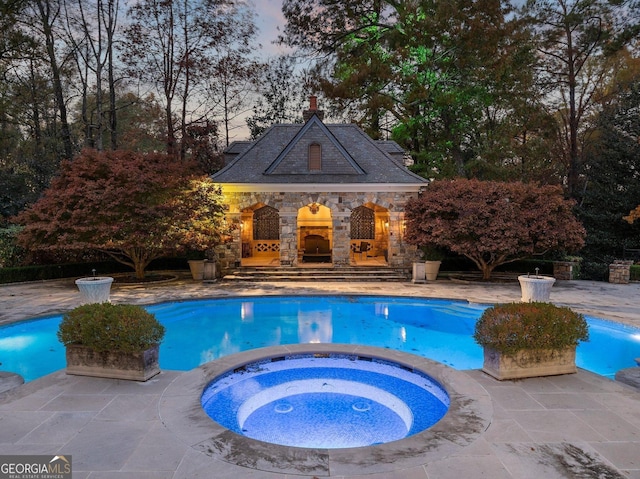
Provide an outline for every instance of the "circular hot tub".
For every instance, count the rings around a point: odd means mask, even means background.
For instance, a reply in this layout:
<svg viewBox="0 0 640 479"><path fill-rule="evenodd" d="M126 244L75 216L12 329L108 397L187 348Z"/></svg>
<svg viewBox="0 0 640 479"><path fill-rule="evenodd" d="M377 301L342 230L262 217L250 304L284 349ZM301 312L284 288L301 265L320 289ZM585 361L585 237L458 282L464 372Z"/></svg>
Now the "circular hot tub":
<svg viewBox="0 0 640 479"><path fill-rule="evenodd" d="M224 357L177 376L163 393L159 405L159 413L165 427L193 449L212 458L212 466L231 475L240 477L251 469L283 475L329 477L393 473L400 477L404 471L453 455L474 442L488 427L493 410L489 394L470 375L425 358L398 351L359 345L331 344L297 344L252 350ZM243 434L242 429L261 422L262 408L272 416L294 417L303 406L295 401L298 392L310 394L332 388L344 399L342 411L354 421L360 420L371 411L378 409L395 423L401 435L405 429L408 435L398 440L383 443L378 436L366 440L370 445L360 447L299 447L257 440ZM248 378L259 369L291 368L284 363L286 358L313 359L316 364L325 357L342 357L347 359L340 377L323 378L321 383L314 378L289 378L282 382L276 381L268 373L251 378L239 391L244 398L237 403L245 408L228 413L226 420L238 422L233 429L211 419L203 407L215 392L210 388L218 380L232 380L234 373ZM422 416L423 408L415 406L416 400L402 388L398 390L384 384L394 378L409 373L412 380L401 379L413 390L416 377L419 384L448 405L446 413L430 427ZM372 372L381 375L370 381L362 379L369 372L368 365L382 365L393 369ZM311 433L315 426L307 426L304 433ZM422 423L428 428L414 433ZM326 406L314 406L314 414ZM328 413L332 414L333 406L328 406ZM259 384L269 378L269 384ZM242 422L241 432L235 432ZM309 380L313 383L296 382ZM343 430L336 435L345 435Z"/></svg>
<svg viewBox="0 0 640 479"><path fill-rule="evenodd" d="M297 354L269 358L242 366L213 380L205 389L201 397L202 406L209 417L230 430L250 438L281 445L311 448L349 448L381 444L402 439L428 429L446 414L450 403L448 393L435 379L419 371L385 360L359 355L329 354Z"/></svg>

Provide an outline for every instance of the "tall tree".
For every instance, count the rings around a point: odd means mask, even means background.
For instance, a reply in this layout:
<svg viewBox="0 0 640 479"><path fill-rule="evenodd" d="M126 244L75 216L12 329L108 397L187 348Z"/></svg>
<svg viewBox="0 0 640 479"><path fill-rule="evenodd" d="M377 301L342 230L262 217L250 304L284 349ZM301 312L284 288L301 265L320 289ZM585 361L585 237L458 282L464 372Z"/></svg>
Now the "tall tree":
<svg viewBox="0 0 640 479"><path fill-rule="evenodd" d="M609 103L600 116L596 133L597 138L585 153L585 162L581 171L582 176L587 179L582 199L577 211L588 233L583 255L591 261L604 262L613 257L620 257L624 246L631 248L640 248L640 224L629 224L622 219L640 202L640 112L638 108L640 104L640 80L628 89L616 95L616 100Z"/></svg>
<svg viewBox="0 0 640 479"><path fill-rule="evenodd" d="M68 40L72 46L81 87L82 117L85 127L85 145L100 150L104 147L103 142L104 132L109 130L111 139L110 148L117 149L116 89L114 71L114 60L115 36L118 22L119 0L96 0L95 4L77 0L76 2L70 1L65 2L65 12ZM107 91L109 106L106 113L103 97ZM90 101L89 96L92 92L96 101ZM88 106L90 103L94 106L91 111Z"/></svg>
<svg viewBox="0 0 640 479"><path fill-rule="evenodd" d="M212 174L221 169L224 165L224 155L218 148L218 129L216 124L207 122L200 124L193 123L188 126L187 133L186 144L190 159L196 162L203 171L208 174Z"/></svg>
<svg viewBox="0 0 640 479"><path fill-rule="evenodd" d="M282 55L270 59L263 69L261 74L256 80L256 88L259 95L253 108L254 114L245 120L251 133L251 138L255 139L259 136L270 126L276 123L295 123L302 122L302 114L303 106L306 100L304 97L307 84L305 83L303 74L297 70L296 59L288 55Z"/></svg>
<svg viewBox="0 0 640 479"><path fill-rule="evenodd" d="M3 216L16 214L27 203L34 201L48 185L51 179L55 175L60 161L65 155L60 129L60 121L49 68L41 59L42 51L31 43L31 48L23 49L20 54L20 58L14 58L4 73L0 88L0 176Z"/></svg>
<svg viewBox="0 0 640 479"><path fill-rule="evenodd" d="M47 60L51 75L54 95L59 116L60 128L60 134L64 149L64 158L71 159L74 153L74 142L72 138L68 119L66 91L63 79L64 60L60 61L59 57L62 53L59 48L60 36L58 29L58 23L63 12L62 5L62 0L33 0L31 18L36 29L44 42Z"/></svg>
<svg viewBox="0 0 640 479"><path fill-rule="evenodd" d="M394 137L410 145L418 158L429 168L447 176L472 176L480 163L503 164L517 155L513 147L513 137L518 133L515 110L519 105L514 100L514 88L524 89L529 86L526 65L530 58L527 39L519 30L519 22L504 20L511 11L508 3L497 0L464 1L423 3L417 14L405 13L404 33L398 40L400 45L408 45L399 49L397 73L400 82L398 112L399 123L394 132ZM528 90L521 93L535 101L535 94Z"/></svg>
<svg viewBox="0 0 640 479"><path fill-rule="evenodd" d="M3 62L14 57L19 57L23 48L31 43L31 39L26 35L24 31L16 27L16 21L26 7L27 0L0 0L0 72L2 69Z"/></svg>
<svg viewBox="0 0 640 479"><path fill-rule="evenodd" d="M583 162L583 150L585 134L590 128L589 120L594 118L594 108L598 95L602 94L611 74L611 56L630 42L636 34L627 24L621 22L624 13L630 6L629 2L602 0L528 0L522 12L532 26L536 39L536 48L542 58L537 71L540 84L547 95L547 105L558 116L558 132L562 147L561 158L564 164L567 189L570 196L578 198L582 186L579 173Z"/></svg>
<svg viewBox="0 0 640 479"><path fill-rule="evenodd" d="M381 136L380 127L386 112L392 112L394 104L394 94L391 37L402 28L398 10L405 9L400 2L380 0L348 0L341 2L290 0L283 0L283 12L287 22L279 41L314 59L317 63L313 73L316 80L315 87L323 92L325 97L335 102L334 108L344 111L350 118L359 122L370 136L377 138ZM415 2L409 1L406 8L411 10Z"/></svg>
<svg viewBox="0 0 640 479"><path fill-rule="evenodd" d="M182 159L186 158L186 143L180 140L187 138L187 129L191 121L200 122L209 114L206 105L199 105L203 98L216 51L238 27L236 23L247 20L242 15L249 7L241 1L223 0L143 0L130 7L129 14L132 23L126 31L126 42L124 50L124 58L128 65L130 74L157 90L164 103L166 124L167 152Z"/></svg>
<svg viewBox="0 0 640 479"><path fill-rule="evenodd" d="M164 112L162 106L152 94L142 98L129 91L117 92L116 99L116 113L118 120L116 132L121 149L139 152L153 152L162 151L165 144L164 127Z"/></svg>
<svg viewBox="0 0 640 479"><path fill-rule="evenodd" d="M139 152L152 152L163 151L165 147L165 130L164 111L161 104L157 101L153 94L143 98L116 85L115 114L118 118L115 134L120 149ZM82 117L82 110L97 112L95 95L91 95L84 101L76 102L71 112L75 120L72 124L72 130L79 138L87 126ZM113 145L111 128L105 128L104 135L104 145ZM103 95L104 109L110 101Z"/></svg>
<svg viewBox="0 0 640 479"><path fill-rule="evenodd" d="M213 109L216 118L222 119L218 122L223 128L222 136L227 147L231 138L232 130L241 127L236 120L248 112L250 108L250 103L253 98L253 85L262 70L263 65L253 56L260 46L255 41L257 31L252 11L245 10L238 13L239 20L235 23L235 27L222 38L212 56L209 72L210 80L207 89L207 99Z"/></svg>
<svg viewBox="0 0 640 479"><path fill-rule="evenodd" d="M519 95L535 99L530 90L521 91L533 83L527 80L530 51L519 21L506 19L511 12L509 3L496 0L438 2L433 0L411 0L404 2L377 0L340 2L285 0L282 7L288 22L279 41L320 57L319 66L315 73L320 77L319 86L325 94L356 115L356 119L372 137L380 137L385 119L390 115L395 119L389 129L395 139L411 152L417 162L419 171L427 175L466 175L472 173L469 164L479 158L488 159L495 164L505 163L521 153L510 144L518 131L513 128L514 108L521 106L513 100L517 90ZM498 134L507 137L498 141Z"/></svg>

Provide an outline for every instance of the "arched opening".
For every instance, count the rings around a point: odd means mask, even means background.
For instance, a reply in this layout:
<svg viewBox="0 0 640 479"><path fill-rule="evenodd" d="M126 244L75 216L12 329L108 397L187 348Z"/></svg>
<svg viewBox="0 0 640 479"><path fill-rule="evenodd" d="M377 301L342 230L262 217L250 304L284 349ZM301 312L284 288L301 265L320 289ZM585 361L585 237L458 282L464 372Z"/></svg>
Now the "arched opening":
<svg viewBox="0 0 640 479"><path fill-rule="evenodd" d="M316 202L313 202L299 209L297 218L298 232L298 265L319 264L332 265L333 233L331 209Z"/></svg>
<svg viewBox="0 0 640 479"><path fill-rule="evenodd" d="M280 221L278 209L262 204L257 204L253 206L245 209L241 213L242 266L271 266L279 264L280 248Z"/></svg>
<svg viewBox="0 0 640 479"><path fill-rule="evenodd" d="M389 225L390 219L389 210L372 203L368 203L353 209L350 218L350 230L351 265L363 266L388 265L389 238Z"/></svg>

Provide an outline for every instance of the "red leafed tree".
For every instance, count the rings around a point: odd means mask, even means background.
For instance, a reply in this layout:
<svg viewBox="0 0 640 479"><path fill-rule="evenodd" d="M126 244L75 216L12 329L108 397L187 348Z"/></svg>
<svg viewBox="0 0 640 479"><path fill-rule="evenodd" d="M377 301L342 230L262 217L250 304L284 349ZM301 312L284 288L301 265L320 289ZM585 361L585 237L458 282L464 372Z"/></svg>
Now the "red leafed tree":
<svg viewBox="0 0 640 479"><path fill-rule="evenodd" d="M224 217L224 206L219 188L193 164L176 160L164 154L145 154L126 151L105 151L85 150L72 161L64 162L57 177L39 201L18 216L17 222L25 226L18 239L21 245L29 249L73 251L96 250L107 254L116 260L134 268L137 278L143 278L148 264L156 258L177 252L186 247L203 251L214 247L227 232Z"/></svg>
<svg viewBox="0 0 640 479"><path fill-rule="evenodd" d="M494 268L500 265L554 250L577 251L584 243L585 230L572 213L573 201L564 199L560 186L541 186L516 182L512 183L459 179L432 182L418 198L413 198L407 202L405 216L407 221L406 242L422 247L429 246L444 248L468 258L482 271L483 279L488 281Z"/></svg>

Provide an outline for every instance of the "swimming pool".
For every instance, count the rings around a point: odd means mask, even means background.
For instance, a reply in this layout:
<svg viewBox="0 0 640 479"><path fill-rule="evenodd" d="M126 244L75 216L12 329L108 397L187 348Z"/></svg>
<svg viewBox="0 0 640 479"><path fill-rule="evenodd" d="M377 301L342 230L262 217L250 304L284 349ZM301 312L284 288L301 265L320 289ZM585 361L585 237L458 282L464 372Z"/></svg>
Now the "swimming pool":
<svg viewBox="0 0 640 479"><path fill-rule="evenodd" d="M372 296L266 296L185 301L159 304L146 307L166 326L167 332L160 350L160 368L186 371L223 356L260 347L301 343L332 343L361 344L398 350L423 356L460 370L482 368L482 350L472 339L475 322L489 305L473 304L461 301ZM0 327L0 370L18 373L29 381L65 367L64 347L57 341L56 334L61 315L47 318L20 322ZM580 344L577 351L577 366L610 378L620 369L635 366L634 358L640 357L640 329L595 318L587 318L590 326L590 342Z"/></svg>

